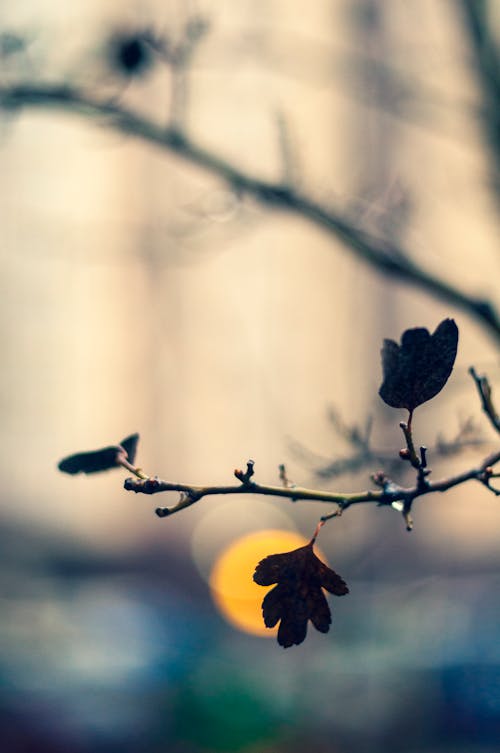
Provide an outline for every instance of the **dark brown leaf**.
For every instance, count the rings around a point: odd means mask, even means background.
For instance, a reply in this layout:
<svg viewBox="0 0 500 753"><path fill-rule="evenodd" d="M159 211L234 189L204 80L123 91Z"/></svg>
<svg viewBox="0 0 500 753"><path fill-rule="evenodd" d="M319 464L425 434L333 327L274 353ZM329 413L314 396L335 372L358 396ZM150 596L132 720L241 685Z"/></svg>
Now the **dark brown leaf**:
<svg viewBox="0 0 500 753"><path fill-rule="evenodd" d="M134 433L121 441L120 445L124 449L127 456L128 462L133 465L135 461L136 454L139 438L139 433Z"/></svg>
<svg viewBox="0 0 500 753"><path fill-rule="evenodd" d="M253 577L256 583L263 586L278 584L264 598L262 605L264 622L267 627L274 627L279 621L278 643L285 648L302 643L306 636L308 619L321 632L328 632L331 622L331 613L322 588L338 596L348 593L348 588L343 579L318 559L313 550L313 540L308 545L287 553L269 555L258 564Z"/></svg>
<svg viewBox="0 0 500 753"><path fill-rule="evenodd" d="M58 467L60 471L73 475L80 473L91 474L108 470L118 466L117 460L120 453L125 452L130 463L134 463L137 446L139 438L139 434L133 434L124 439L119 445L106 447L93 451L77 453L64 458L59 462Z"/></svg>
<svg viewBox="0 0 500 753"><path fill-rule="evenodd" d="M453 319L443 320L432 335L424 328L409 329L403 333L400 346L392 340L384 340L382 351L383 382L379 392L382 399L391 407L407 409L411 412L419 405L429 400L439 393L446 383L451 373L456 356L458 339L458 329Z"/></svg>

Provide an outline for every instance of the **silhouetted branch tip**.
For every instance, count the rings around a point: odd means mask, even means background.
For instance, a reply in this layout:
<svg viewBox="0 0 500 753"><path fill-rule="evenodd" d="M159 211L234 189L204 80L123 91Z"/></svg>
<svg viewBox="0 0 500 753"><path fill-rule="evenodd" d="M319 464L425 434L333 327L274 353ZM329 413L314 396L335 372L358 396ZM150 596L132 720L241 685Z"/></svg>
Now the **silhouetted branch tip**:
<svg viewBox="0 0 500 753"><path fill-rule="evenodd" d="M234 476L241 481L242 484L247 485L251 484L251 479L254 474L254 461L250 459L247 463L247 468L245 472L237 468L234 472Z"/></svg>
<svg viewBox="0 0 500 753"><path fill-rule="evenodd" d="M472 365L469 370L477 389L480 398L483 411L487 416L495 430L500 433L500 417L493 402L492 389L488 379L485 375L478 375L474 367Z"/></svg>

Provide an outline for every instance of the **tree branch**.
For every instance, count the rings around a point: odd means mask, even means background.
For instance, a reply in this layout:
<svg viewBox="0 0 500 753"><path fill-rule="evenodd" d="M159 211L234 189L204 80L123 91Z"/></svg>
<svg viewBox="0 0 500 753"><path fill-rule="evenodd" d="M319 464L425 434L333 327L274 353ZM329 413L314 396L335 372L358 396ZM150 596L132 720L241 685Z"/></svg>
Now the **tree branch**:
<svg viewBox="0 0 500 753"><path fill-rule="evenodd" d="M413 487L405 488L395 483L382 472L378 472L372 478L378 489L352 493L344 493L314 490L296 486L274 486L260 484L252 481L253 471L253 461L249 461L246 472L237 470L233 473L241 483L230 485L202 486L164 481L157 477L145 478L143 472L138 469L137 478L127 478L123 484L126 490L149 495L172 491L181 493L178 503L170 507L161 507L156 509L156 514L160 517L166 517L187 507L207 496L248 494L281 497L293 502L305 500L332 503L337 504L337 509L321 518L322 522L337 517L350 506L363 503L374 503L380 506L391 506L398 511L403 513L409 530L413 527L410 512L414 500L422 496L438 492L445 492L470 480L478 481L491 491L495 496L500 496L500 490L491 486L491 479L499 476L493 472L493 467L500 462L500 451L496 451L488 456L476 467L447 478L432 482L418 474L416 483ZM130 470L130 465L125 466Z"/></svg>
<svg viewBox="0 0 500 753"><path fill-rule="evenodd" d="M494 429L500 434L500 416L497 411L493 402L492 389L487 377L483 375L478 375L473 366L468 370L474 381L480 398L483 411L487 416Z"/></svg>
<svg viewBox="0 0 500 753"><path fill-rule="evenodd" d="M6 110L14 110L23 107L60 110L100 120L108 127L166 150L220 178L239 194L248 194L267 207L293 213L341 240L356 256L382 274L421 289L431 295L464 311L482 325L496 341L500 343L500 315L490 301L470 295L428 272L410 258L406 250L368 233L351 222L331 207L327 208L290 185L263 181L244 172L226 160L197 145L184 132L172 127L163 128L151 121L115 103L94 97L89 93L69 85L31 84L0 86L0 107Z"/></svg>

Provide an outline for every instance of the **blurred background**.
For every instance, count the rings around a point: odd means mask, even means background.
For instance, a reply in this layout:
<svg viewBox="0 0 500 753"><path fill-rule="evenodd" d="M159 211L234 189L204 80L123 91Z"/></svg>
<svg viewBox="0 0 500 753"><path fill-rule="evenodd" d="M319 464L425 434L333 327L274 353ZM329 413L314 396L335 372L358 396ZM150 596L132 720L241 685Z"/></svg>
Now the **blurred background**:
<svg viewBox="0 0 500 753"><path fill-rule="evenodd" d="M105 118L61 108L2 110L0 215L2 368L0 372L2 451L0 667L2 748L6 753L219 753L303 753L495 753L500 742L500 508L493 495L473 483L417 503L412 534L395 511L360 505L323 528L319 542L323 555L349 584L351 594L331 604L335 621L328 636L310 629L305 644L283 651L260 625L261 588L250 583L238 547L256 541L254 564L265 554L294 548L309 538L326 505L249 497L209 497L170 519L158 520L153 509L177 500L126 493L120 470L89 478L58 474L57 461L69 453L118 442L133 431L142 433L137 464L169 481L205 484L231 484L233 469L253 457L258 482L276 484L280 462L295 483L340 491L362 491L382 462L399 482L412 481L397 461L403 415L379 400L381 341L415 325L433 328L445 317L455 317L460 329L459 355L444 393L418 410L414 424L417 443L427 445L435 478L472 466L495 448L495 434L482 414L467 367L486 372L499 393L498 344L476 319L425 290L391 281L355 257L349 245L292 212L276 211L170 151L118 133ZM190 135L194 142L255 178L299 186L302 193L410 255L422 267L464 291L498 305L499 112L487 52L499 37L499 7L496 2L367 0L168 2L25 0L0 7L0 85L62 83ZM373 459L349 465L363 432L371 420Z"/></svg>

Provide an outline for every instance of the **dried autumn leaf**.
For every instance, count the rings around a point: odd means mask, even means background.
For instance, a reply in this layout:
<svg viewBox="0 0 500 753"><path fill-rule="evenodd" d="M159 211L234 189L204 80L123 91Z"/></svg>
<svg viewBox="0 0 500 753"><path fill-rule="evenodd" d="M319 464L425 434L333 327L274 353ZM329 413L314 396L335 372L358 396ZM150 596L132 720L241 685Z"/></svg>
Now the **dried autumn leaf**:
<svg viewBox="0 0 500 753"><path fill-rule="evenodd" d="M128 462L133 465L135 461L136 452L139 439L139 433L134 433L121 441L120 446L124 449L127 456Z"/></svg>
<svg viewBox="0 0 500 753"><path fill-rule="evenodd" d="M446 383L451 373L456 356L458 339L458 329L453 319L446 319L440 323L432 335L424 328L416 328L407 330L403 333L400 346L394 340L385 339L381 353L383 373L383 382L378 393L387 405L397 408L406 408L411 412L419 405L429 400L439 393Z"/></svg>
<svg viewBox="0 0 500 753"><path fill-rule="evenodd" d="M278 643L285 648L302 643L306 636L308 619L312 622L317 630L324 633L328 632L331 622L331 612L322 589L339 596L349 593L349 589L343 579L318 559L313 550L314 539L308 544L291 552L269 555L257 565L253 578L256 583L263 586L277 584L263 599L262 608L265 626L271 628L280 621L278 632Z"/></svg>
<svg viewBox="0 0 500 753"><path fill-rule="evenodd" d="M105 447L94 451L77 453L64 458L59 462L58 467L60 471L73 475L80 473L90 474L105 471L119 466L118 459L119 455L125 453L129 462L133 464L135 459L136 451L139 438L139 434L132 434L124 439L119 445Z"/></svg>

